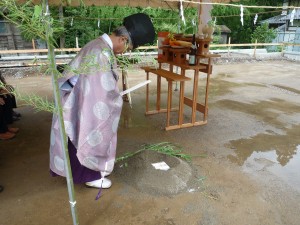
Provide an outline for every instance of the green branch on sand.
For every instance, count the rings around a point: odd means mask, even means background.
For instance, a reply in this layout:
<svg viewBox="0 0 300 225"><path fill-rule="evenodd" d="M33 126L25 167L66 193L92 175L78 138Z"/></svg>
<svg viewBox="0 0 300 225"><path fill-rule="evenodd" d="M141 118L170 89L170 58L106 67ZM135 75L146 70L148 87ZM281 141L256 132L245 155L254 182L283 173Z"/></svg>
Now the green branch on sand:
<svg viewBox="0 0 300 225"><path fill-rule="evenodd" d="M173 145L172 143L166 142L160 142L162 143L154 144L147 144L143 145L141 149L135 152L131 153L127 153L120 157L116 158L116 162L119 162L127 159L137 154L146 150L154 151L170 156L181 158L187 161L191 161L192 156L182 153L182 149L177 146Z"/></svg>

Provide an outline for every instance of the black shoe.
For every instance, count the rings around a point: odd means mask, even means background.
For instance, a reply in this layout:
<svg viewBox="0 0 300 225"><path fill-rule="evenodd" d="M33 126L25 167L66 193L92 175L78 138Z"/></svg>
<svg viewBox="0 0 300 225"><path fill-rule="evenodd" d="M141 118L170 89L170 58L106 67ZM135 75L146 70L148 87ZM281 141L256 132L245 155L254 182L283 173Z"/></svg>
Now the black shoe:
<svg viewBox="0 0 300 225"><path fill-rule="evenodd" d="M4 189L4 187L0 185L0 191L1 193Z"/></svg>
<svg viewBox="0 0 300 225"><path fill-rule="evenodd" d="M13 116L13 121L17 121L20 120L20 117Z"/></svg>
<svg viewBox="0 0 300 225"><path fill-rule="evenodd" d="M17 117L21 117L21 114L17 112L13 111L13 116Z"/></svg>

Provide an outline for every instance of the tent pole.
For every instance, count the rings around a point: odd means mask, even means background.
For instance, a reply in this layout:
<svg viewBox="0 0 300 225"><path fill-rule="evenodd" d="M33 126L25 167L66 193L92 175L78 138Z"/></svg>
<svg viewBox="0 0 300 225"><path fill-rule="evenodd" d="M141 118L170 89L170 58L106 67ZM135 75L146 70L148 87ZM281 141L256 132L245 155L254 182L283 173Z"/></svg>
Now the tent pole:
<svg viewBox="0 0 300 225"><path fill-rule="evenodd" d="M65 131L62 108L60 98L59 88L57 80L58 76L58 72L56 68L56 63L55 58L54 47L52 42L53 38L52 33L52 29L50 23L50 12L48 2L48 0L43 0L43 11L45 16L46 30L46 39L48 47L48 52L49 68L51 72L52 78L52 83L54 91L54 96L56 108L57 111L53 113L58 113L60 133L61 137L65 165L64 167L66 171L66 177L68 189L69 196L69 200L73 222L74 225L79 225L76 209L76 204L75 197L73 180L70 163L67 144L67 137Z"/></svg>
<svg viewBox="0 0 300 225"><path fill-rule="evenodd" d="M201 5L202 1L203 0L199 0L200 4L198 6L198 34L202 34L202 22L201 18L202 12L202 3Z"/></svg>

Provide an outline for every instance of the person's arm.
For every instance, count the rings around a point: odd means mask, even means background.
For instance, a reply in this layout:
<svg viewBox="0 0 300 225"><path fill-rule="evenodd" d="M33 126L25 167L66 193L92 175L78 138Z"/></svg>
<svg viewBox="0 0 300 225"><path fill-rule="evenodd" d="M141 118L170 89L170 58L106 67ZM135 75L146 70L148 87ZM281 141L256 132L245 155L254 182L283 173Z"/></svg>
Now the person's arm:
<svg viewBox="0 0 300 225"><path fill-rule="evenodd" d="M0 95L1 95L6 98L6 95L11 95L9 91L5 88L0 88Z"/></svg>
<svg viewBox="0 0 300 225"><path fill-rule="evenodd" d="M4 102L3 98L0 97L0 105L4 105L5 104L5 100Z"/></svg>

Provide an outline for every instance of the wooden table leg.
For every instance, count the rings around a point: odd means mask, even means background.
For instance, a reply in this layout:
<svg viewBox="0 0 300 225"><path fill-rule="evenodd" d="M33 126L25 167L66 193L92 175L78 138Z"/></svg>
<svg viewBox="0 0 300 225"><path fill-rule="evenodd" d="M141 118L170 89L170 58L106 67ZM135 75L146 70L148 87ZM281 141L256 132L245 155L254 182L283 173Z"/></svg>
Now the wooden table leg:
<svg viewBox="0 0 300 225"><path fill-rule="evenodd" d="M205 100L204 106L205 108L204 112L203 121L206 121L207 120L208 112L208 96L209 88L210 76L212 72L211 69L212 71L211 62L211 58L209 58L208 61L208 67L209 69L207 74L206 85Z"/></svg>
<svg viewBox="0 0 300 225"><path fill-rule="evenodd" d="M208 100L209 84L210 74L207 74L206 85L205 100L204 107L205 107L203 119L205 121L207 120L208 108Z"/></svg>
<svg viewBox="0 0 300 225"><path fill-rule="evenodd" d="M196 107L197 103L198 89L198 77L199 71L197 70L195 70L194 73L193 91L192 102L192 111L191 122L193 125L196 121Z"/></svg>
<svg viewBox="0 0 300 225"><path fill-rule="evenodd" d="M211 59L210 57L208 60L208 67L209 69L207 73L206 82L205 97L204 106L203 121L206 121L207 120L208 108L208 96L209 86L210 76L212 72Z"/></svg>
<svg viewBox="0 0 300 225"><path fill-rule="evenodd" d="M168 80L168 89L167 104L167 117L166 128L170 126L170 116L172 101L172 81L170 80Z"/></svg>
<svg viewBox="0 0 300 225"><path fill-rule="evenodd" d="M157 76L157 95L156 106L156 110L159 111L160 111L161 99L161 76ZM159 69L161 69L162 65L163 64L159 63Z"/></svg>
<svg viewBox="0 0 300 225"><path fill-rule="evenodd" d="M122 71L122 87L124 92L127 88L126 85L126 83L125 78L126 80L125 76L127 76L126 72L127 73L123 68ZM128 95L129 94L125 94L124 96L123 94L123 101L128 102L129 102Z"/></svg>
<svg viewBox="0 0 300 225"><path fill-rule="evenodd" d="M160 110L161 100L161 76L157 76L157 95L156 106L156 110L158 111Z"/></svg>
<svg viewBox="0 0 300 225"><path fill-rule="evenodd" d="M180 88L179 103L179 110L178 121L178 125L182 125L183 123L183 117L184 101L184 81L181 81L180 84ZM181 75L185 76L185 70L183 69L181 69Z"/></svg>
<svg viewBox="0 0 300 225"><path fill-rule="evenodd" d="M146 86L146 113L149 112L149 82ZM146 80L149 80L149 72L146 72Z"/></svg>

